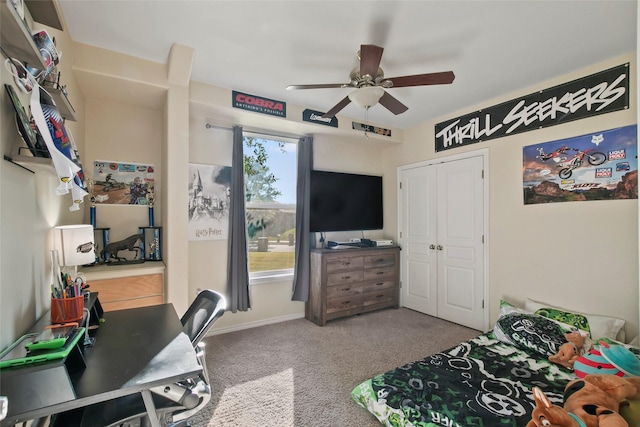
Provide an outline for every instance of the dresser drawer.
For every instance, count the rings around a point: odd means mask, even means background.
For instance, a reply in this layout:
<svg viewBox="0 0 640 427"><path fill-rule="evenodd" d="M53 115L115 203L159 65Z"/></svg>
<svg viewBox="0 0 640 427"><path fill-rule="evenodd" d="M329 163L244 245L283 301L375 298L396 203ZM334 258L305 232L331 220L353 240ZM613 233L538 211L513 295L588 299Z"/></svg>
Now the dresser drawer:
<svg viewBox="0 0 640 427"><path fill-rule="evenodd" d="M101 304L105 312L117 310L134 308L162 304L163 302L163 296L162 295L158 296L155 296L138 298L134 299L114 301Z"/></svg>
<svg viewBox="0 0 640 427"><path fill-rule="evenodd" d="M372 292L367 292L363 294L363 306L367 306L375 304L386 303L395 303L395 289L391 288L389 289L385 289Z"/></svg>
<svg viewBox="0 0 640 427"><path fill-rule="evenodd" d="M342 284L346 284L358 282L362 282L364 275L363 271L361 270L359 271L347 271L338 273L328 274L327 277L327 286L330 286Z"/></svg>
<svg viewBox="0 0 640 427"><path fill-rule="evenodd" d="M333 298L345 296L361 294L363 291L363 287L361 281L356 283L343 284L332 286L328 286L326 296L328 298Z"/></svg>
<svg viewBox="0 0 640 427"><path fill-rule="evenodd" d="M150 274L145 275L99 280L89 280L90 292L99 292L100 300L105 311L142 306L161 304L163 301L163 274Z"/></svg>
<svg viewBox="0 0 640 427"><path fill-rule="evenodd" d="M364 282L363 292L374 292L386 289L391 289L395 288L396 283L394 279L389 280L381 280Z"/></svg>
<svg viewBox="0 0 640 427"><path fill-rule="evenodd" d="M383 268L375 268L368 270L364 270L364 281L382 280L396 277L395 276L395 267L387 267Z"/></svg>
<svg viewBox="0 0 640 427"><path fill-rule="evenodd" d="M391 253L385 253L369 256L364 257L364 267L365 269L381 267L391 267L395 266L395 254Z"/></svg>
<svg viewBox="0 0 640 427"><path fill-rule="evenodd" d="M362 294L356 294L358 295L353 295L327 299L326 310L327 313L332 313L340 311L354 309L362 306L363 299Z"/></svg>
<svg viewBox="0 0 640 427"><path fill-rule="evenodd" d="M326 272L329 274L336 272L340 272L352 270L362 269L364 264L364 257L343 257L345 258L333 259L328 259L326 262Z"/></svg>

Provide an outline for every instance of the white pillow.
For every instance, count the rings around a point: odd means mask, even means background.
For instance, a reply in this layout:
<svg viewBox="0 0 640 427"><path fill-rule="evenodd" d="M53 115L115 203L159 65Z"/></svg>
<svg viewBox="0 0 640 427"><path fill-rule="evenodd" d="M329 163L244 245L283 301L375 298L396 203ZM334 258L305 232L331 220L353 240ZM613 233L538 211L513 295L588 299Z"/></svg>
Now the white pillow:
<svg viewBox="0 0 640 427"><path fill-rule="evenodd" d="M596 340L600 338L607 338L624 342L625 338L625 333L623 328L626 322L625 320L613 317L583 313L573 310L555 306L525 298L525 309L534 312L542 308L550 308L583 315L587 318L592 339Z"/></svg>

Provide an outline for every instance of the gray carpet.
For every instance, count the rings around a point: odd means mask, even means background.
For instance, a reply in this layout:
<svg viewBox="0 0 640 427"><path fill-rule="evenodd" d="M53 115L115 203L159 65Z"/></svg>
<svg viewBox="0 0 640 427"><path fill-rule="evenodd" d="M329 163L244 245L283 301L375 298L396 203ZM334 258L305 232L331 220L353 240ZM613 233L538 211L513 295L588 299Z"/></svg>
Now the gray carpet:
<svg viewBox="0 0 640 427"><path fill-rule="evenodd" d="M329 322L325 327L319 327L304 318L206 338L207 362L214 395L209 405L191 419L192 427L216 426L253 427L325 427L334 426L373 427L381 425L373 416L353 402L350 395L352 389L367 378L450 347L475 336L481 332L402 308L384 310Z"/></svg>

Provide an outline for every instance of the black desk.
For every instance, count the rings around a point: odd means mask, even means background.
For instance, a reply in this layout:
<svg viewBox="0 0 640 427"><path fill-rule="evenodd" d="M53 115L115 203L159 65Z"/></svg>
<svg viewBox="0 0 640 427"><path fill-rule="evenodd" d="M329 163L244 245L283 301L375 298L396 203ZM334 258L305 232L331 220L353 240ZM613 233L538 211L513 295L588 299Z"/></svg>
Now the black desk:
<svg viewBox="0 0 640 427"><path fill-rule="evenodd" d="M38 369L40 373L57 370L46 368L60 365L52 362L44 363L38 366L4 369L0 373L0 395L9 396L8 413L6 419L1 422L0 426L10 426L18 422L35 419L123 396L141 393L153 426L159 426L150 390L153 387L167 384L193 377L202 371L189 338L183 331L180 320L171 304L153 306L109 312L105 316L105 321L96 332L96 345L83 349L87 368L69 373L70 387L74 396L64 396L56 382L62 380L59 375L51 375L50 380L43 380L41 384L29 384L11 381L11 387L3 387L3 377L8 376L23 375L25 369ZM33 399L12 399L12 396L23 396L33 394Z"/></svg>

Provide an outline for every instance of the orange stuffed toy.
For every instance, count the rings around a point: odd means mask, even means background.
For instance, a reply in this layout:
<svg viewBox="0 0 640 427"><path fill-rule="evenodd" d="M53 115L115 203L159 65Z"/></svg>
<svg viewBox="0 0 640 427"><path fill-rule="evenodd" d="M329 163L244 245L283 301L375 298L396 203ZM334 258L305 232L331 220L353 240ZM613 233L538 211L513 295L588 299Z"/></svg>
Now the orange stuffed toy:
<svg viewBox="0 0 640 427"><path fill-rule="evenodd" d="M621 405L627 404L629 400L640 400L640 377L620 377L613 375L587 375L586 377L569 382L565 388L565 400L564 407L553 405L540 389L536 387L532 388L536 406L533 410L531 419L526 427L540 427L544 426L565 427L628 427L627 421L618 413Z"/></svg>
<svg viewBox="0 0 640 427"><path fill-rule="evenodd" d="M573 369L573 364L584 352L585 337L578 331L565 333L565 336L567 343L562 344L556 354L548 357L548 360L565 367L569 369Z"/></svg>

